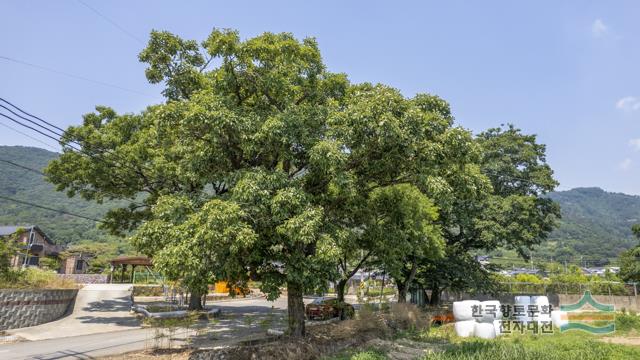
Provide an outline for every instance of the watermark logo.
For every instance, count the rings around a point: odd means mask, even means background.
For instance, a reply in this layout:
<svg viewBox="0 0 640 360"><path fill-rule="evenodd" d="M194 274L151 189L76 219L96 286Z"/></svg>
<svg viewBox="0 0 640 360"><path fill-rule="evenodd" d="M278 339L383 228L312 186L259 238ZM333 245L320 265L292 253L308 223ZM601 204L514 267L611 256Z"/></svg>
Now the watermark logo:
<svg viewBox="0 0 640 360"><path fill-rule="evenodd" d="M608 304L601 304L593 298L590 291L585 291L582 297L577 303L573 304L561 305L560 308L563 318L559 327L561 332L572 330L581 330L595 334L607 334L615 331L615 310L614 305ZM589 311L582 310L588 304L595 310Z"/></svg>

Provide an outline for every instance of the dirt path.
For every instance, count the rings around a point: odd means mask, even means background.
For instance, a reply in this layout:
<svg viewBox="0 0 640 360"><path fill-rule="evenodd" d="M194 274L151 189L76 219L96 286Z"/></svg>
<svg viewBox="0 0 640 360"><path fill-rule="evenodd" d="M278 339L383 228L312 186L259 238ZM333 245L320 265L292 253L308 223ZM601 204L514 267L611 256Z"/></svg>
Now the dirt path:
<svg viewBox="0 0 640 360"><path fill-rule="evenodd" d="M608 337L606 338L602 338L601 341L608 343L625 345L640 346L640 337Z"/></svg>

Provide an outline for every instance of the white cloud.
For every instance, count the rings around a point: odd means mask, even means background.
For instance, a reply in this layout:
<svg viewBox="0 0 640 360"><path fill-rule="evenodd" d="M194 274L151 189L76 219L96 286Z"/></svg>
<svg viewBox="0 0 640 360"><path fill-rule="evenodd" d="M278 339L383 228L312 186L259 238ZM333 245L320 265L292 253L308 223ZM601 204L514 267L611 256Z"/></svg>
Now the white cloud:
<svg viewBox="0 0 640 360"><path fill-rule="evenodd" d="M609 30L608 26L604 24L604 22L600 19L596 19L593 23L591 28L593 36L598 38L603 36L609 32Z"/></svg>
<svg viewBox="0 0 640 360"><path fill-rule="evenodd" d="M616 102L616 108L622 110L627 111L631 111L640 110L640 99L636 97L632 96L627 96L620 99Z"/></svg>
<svg viewBox="0 0 640 360"><path fill-rule="evenodd" d="M628 141L629 146L633 147L635 151L640 151L640 138L635 138L637 139L632 139Z"/></svg>
<svg viewBox="0 0 640 360"><path fill-rule="evenodd" d="M619 165L620 169L624 170L625 171L629 169L631 167L632 161L630 158L625 158Z"/></svg>

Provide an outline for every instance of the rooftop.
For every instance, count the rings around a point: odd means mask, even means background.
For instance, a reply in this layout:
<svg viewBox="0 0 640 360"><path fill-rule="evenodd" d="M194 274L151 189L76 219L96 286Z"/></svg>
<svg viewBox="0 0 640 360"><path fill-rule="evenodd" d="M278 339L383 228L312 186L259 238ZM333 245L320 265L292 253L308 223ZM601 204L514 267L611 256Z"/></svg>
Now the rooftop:
<svg viewBox="0 0 640 360"><path fill-rule="evenodd" d="M35 226L33 225L12 225L10 226L0 226L0 236L5 236L13 234L19 229L21 228L26 230L30 230Z"/></svg>
<svg viewBox="0 0 640 360"><path fill-rule="evenodd" d="M7 236L16 233L20 229L24 229L28 231L34 230L40 233L49 244L55 244L55 242L49 237L36 225L8 225L6 226L0 226L0 236Z"/></svg>

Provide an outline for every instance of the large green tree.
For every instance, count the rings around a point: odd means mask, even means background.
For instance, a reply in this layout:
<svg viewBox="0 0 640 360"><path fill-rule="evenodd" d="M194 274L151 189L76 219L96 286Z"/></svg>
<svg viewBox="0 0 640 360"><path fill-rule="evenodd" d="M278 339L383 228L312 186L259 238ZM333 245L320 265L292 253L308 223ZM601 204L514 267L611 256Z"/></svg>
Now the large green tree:
<svg viewBox="0 0 640 360"><path fill-rule="evenodd" d="M380 205L379 197L390 190L400 197L401 192L409 194L420 204L432 204L426 195L426 180L439 172L446 173L452 168L462 167L474 160L469 155L472 137L466 130L452 127L453 120L447 103L436 96L421 93L411 98L404 97L398 90L382 85L361 84L349 87L345 99L331 108L328 124L328 138L315 147L308 171L308 190L316 196L317 202L324 207L336 253L337 285L338 300L343 301L346 282L362 267L382 267L381 260L384 256L390 269L398 269L399 263L411 265L418 256L432 257L439 253L440 241L433 241L440 230L437 225L418 227L424 232L407 237L408 229L401 229L401 224L408 225L413 221L431 225L436 221L432 216L438 209L411 214L402 208L424 208L409 201L397 201L395 210ZM394 218L396 226L392 228L387 218L394 212L408 217L404 219ZM411 282L411 277L398 281L399 285ZM387 226L388 233L379 231L383 223Z"/></svg>
<svg viewBox="0 0 640 360"><path fill-rule="evenodd" d="M329 108L340 102L348 86L345 76L327 72L314 39L299 41L289 34L265 34L242 41L236 31L214 30L203 43L184 40L167 32L152 32L148 46L140 53L140 60L148 64L146 75L151 83L164 83L166 102L148 108L139 114L119 114L106 107L97 107L97 112L85 116L83 125L68 128L63 140L66 145L60 158L51 162L46 171L51 181L71 196L78 194L88 200L129 199L132 205L111 210L105 217L105 227L121 235L132 231L138 249L154 257L162 269L173 277L181 277L191 289L193 299L198 299L205 286L195 278L221 275L219 271L205 268L215 266L235 269L223 273L234 281L251 276L264 280L262 289L272 298L280 295L280 286L288 287L290 331L295 336L304 333L303 291L318 284L328 266L311 266L314 260L323 259L324 241L327 237L323 219L323 207L316 205L316 196L308 191L310 178L305 175L315 147L325 139ZM208 226L219 231L244 226L250 226L251 232L243 231L240 237L218 239L192 232ZM224 253L218 248L208 253L204 248L219 241L238 244L238 248L225 264L216 262ZM175 255L194 257L188 265L182 259L171 262L171 251ZM195 239L201 240L197 248L188 248ZM71 148L72 144L83 147L79 153ZM172 215L184 211L183 219Z"/></svg>
<svg viewBox="0 0 640 360"><path fill-rule="evenodd" d="M519 255L527 259L532 249L546 239L553 229L560 214L559 206L546 196L558 184L553 178L553 173L546 161L545 146L537 143L535 136L524 134L518 129L510 125L502 128L495 128L481 133L475 138L480 155L477 172L472 175L474 179L489 179L475 183L480 186L471 186L467 181L448 181L455 186L433 196L441 210L440 218L442 222L448 257L425 263L425 269L438 269L433 272L423 272L422 276L431 277L426 281L436 299L430 302L436 305L442 291L447 288L471 289L460 285L467 283L464 278L487 279L485 270L478 266L467 266L468 273L461 272L455 267L451 267L450 263L468 263L473 260L467 256L469 252L490 251L499 248L516 250ZM491 288L485 280L478 281L479 287ZM437 276L445 269L451 269L447 276ZM463 172L456 175L461 180L465 177Z"/></svg>

